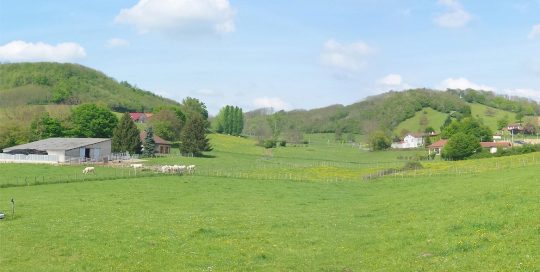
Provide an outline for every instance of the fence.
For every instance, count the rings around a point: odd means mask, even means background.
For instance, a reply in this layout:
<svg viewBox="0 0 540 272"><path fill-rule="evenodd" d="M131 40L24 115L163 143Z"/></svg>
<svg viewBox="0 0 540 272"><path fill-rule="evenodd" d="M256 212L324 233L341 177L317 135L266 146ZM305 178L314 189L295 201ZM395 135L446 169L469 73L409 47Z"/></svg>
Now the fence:
<svg viewBox="0 0 540 272"><path fill-rule="evenodd" d="M0 153L0 162L5 163L58 163L59 159L57 155L39 155L31 154L27 155L21 154L17 154L13 155L4 153Z"/></svg>

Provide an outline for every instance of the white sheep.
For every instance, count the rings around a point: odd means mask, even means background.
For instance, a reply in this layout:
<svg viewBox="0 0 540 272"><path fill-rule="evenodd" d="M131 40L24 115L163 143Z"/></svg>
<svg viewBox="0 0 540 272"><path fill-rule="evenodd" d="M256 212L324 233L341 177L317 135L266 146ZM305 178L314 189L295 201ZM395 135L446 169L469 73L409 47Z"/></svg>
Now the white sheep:
<svg viewBox="0 0 540 272"><path fill-rule="evenodd" d="M142 168L143 166L143 164L131 164L130 166L135 169Z"/></svg>
<svg viewBox="0 0 540 272"><path fill-rule="evenodd" d="M193 174L195 170L196 166L194 165L190 165L186 167L187 170L189 174Z"/></svg>
<svg viewBox="0 0 540 272"><path fill-rule="evenodd" d="M85 174L85 175L89 173L95 173L95 167L86 167L83 171L82 170L83 174Z"/></svg>

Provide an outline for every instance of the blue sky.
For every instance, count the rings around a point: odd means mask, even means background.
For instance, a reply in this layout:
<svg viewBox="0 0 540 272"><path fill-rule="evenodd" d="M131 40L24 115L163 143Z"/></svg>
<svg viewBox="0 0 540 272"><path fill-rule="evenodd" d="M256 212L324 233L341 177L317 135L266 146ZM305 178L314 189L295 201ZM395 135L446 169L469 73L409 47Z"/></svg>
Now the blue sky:
<svg viewBox="0 0 540 272"><path fill-rule="evenodd" d="M401 90L412 87L445 88L481 88L503 94L526 96L540 101L540 1L405 0L265 1L231 0L125 0L63 1L0 0L0 62L43 61L74 62L97 69L118 80L125 80L142 88L179 101L187 96L196 97L206 103L211 113L215 113L226 104L237 105L247 110L268 106L278 109L307 109L339 103L350 104L369 96L391 90Z"/></svg>

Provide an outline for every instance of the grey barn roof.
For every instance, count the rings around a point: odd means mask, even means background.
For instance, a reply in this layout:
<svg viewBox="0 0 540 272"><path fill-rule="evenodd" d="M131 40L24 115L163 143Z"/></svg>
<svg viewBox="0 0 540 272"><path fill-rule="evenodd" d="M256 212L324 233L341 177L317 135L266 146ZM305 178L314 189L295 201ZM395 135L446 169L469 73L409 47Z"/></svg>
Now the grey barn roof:
<svg viewBox="0 0 540 272"><path fill-rule="evenodd" d="M3 151L6 152L17 149L24 149L49 150L69 150L78 148L110 140L109 138L50 138L48 139L40 140L38 141L20 145L7 148L4 148Z"/></svg>

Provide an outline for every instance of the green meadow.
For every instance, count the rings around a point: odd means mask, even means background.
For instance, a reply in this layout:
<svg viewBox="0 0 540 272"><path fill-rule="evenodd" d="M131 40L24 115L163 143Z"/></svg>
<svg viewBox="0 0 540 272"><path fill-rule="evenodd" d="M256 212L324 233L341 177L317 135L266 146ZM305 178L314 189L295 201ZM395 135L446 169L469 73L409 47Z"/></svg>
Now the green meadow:
<svg viewBox="0 0 540 272"><path fill-rule="evenodd" d="M371 152L363 150L361 145L335 143L331 134L305 136L312 142L306 146L292 146L270 150L259 147L250 139L211 134L214 150L202 158L187 158L176 155L152 159L143 163L149 167L167 164L196 164L198 169L194 175L126 175L127 169L97 166L96 177L76 182L9 187L0 188L0 209L8 215L0 223L0 270L7 271L535 271L540 269L540 221L537 215L540 208L540 169L536 163L538 154L460 162L422 162L425 168L399 177L391 175L367 181L362 178L365 174L406 164L404 158L424 154L424 150L408 151ZM83 166L56 166L0 164L0 184L25 176L41 176L52 181L59 176L80 175ZM15 218L11 213L10 198L15 198Z"/></svg>

